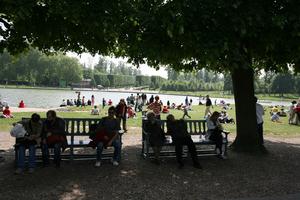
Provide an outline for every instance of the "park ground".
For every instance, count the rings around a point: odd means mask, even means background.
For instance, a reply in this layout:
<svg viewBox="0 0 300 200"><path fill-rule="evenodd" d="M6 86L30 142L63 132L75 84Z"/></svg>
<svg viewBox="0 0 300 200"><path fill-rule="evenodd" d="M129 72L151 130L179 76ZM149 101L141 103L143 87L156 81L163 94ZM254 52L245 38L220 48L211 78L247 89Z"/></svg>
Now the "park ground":
<svg viewBox="0 0 300 200"><path fill-rule="evenodd" d="M228 160L221 160L214 157L199 157L203 168L202 170L193 168L190 158L185 160L186 165L183 170L178 169L175 158L164 159L160 166L156 166L150 160L145 160L140 156L141 146L141 118L139 114L137 118L127 121L130 127L128 133L124 134L123 158L120 166L114 167L108 162L104 162L100 168L94 168L94 161L83 161L63 162L61 168L57 169L52 166L45 168L39 166L34 174L14 175L14 160L12 147L14 140L9 135L8 131L10 126L1 119L0 124L1 129L0 136L2 155L6 160L0 164L0 199L60 199L64 200L79 199L194 199L220 200L262 198L267 200L276 199L289 199L287 195L296 195L294 199L296 200L300 191L300 133L299 126L287 125L287 118L282 118L283 123L270 123L269 116L266 112L265 119L266 141L265 145L270 153L261 156L237 153L230 150ZM90 117L88 112L89 108L75 108L71 111L57 113L63 117ZM203 106L194 106L190 113L193 119L203 119ZM16 118L8 122L18 121L22 116L30 116L31 112L15 113ZM231 133L230 140L234 140L235 130L234 125L224 125ZM178 117L182 115L182 111L170 111ZM234 117L234 110L230 110L230 115ZM102 115L106 115L106 110L102 110ZM44 117L45 111L39 113ZM216 106L214 110L220 110Z"/></svg>

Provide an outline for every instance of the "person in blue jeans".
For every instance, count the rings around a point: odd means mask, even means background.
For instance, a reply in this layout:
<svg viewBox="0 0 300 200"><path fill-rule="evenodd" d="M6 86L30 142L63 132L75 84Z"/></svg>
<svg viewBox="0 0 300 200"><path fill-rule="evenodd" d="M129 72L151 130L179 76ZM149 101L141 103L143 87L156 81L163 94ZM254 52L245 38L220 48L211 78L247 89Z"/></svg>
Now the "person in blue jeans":
<svg viewBox="0 0 300 200"><path fill-rule="evenodd" d="M43 165L46 166L49 164L49 148L54 148L54 162L56 167L60 167L61 156L61 150L65 148L67 144L67 141L65 133L65 121L62 119L56 116L56 112L53 110L49 110L46 115L47 117L43 125L42 138L42 145L43 161Z"/></svg>
<svg viewBox="0 0 300 200"><path fill-rule="evenodd" d="M36 151L36 145L39 145L41 141L42 123L38 114L34 113L32 115L30 120L25 120L18 122L18 123L22 124L27 133L26 134L24 138L17 138L16 144L17 146L17 168L15 172L15 174L20 174L24 171L25 167L25 152L27 148L29 149L29 153L28 168L29 173L33 173L36 165L35 153Z"/></svg>
<svg viewBox="0 0 300 200"><path fill-rule="evenodd" d="M97 153L95 167L100 167L101 165L102 152L104 147L113 146L114 148L114 152L112 160L112 164L115 166L118 166L121 158L121 143L119 135L120 125L119 120L115 118L116 113L116 109L113 106L108 109L108 116L102 118L96 131L96 132L100 133L98 132L104 131L105 133L105 137L104 135L103 140L98 142L97 145Z"/></svg>

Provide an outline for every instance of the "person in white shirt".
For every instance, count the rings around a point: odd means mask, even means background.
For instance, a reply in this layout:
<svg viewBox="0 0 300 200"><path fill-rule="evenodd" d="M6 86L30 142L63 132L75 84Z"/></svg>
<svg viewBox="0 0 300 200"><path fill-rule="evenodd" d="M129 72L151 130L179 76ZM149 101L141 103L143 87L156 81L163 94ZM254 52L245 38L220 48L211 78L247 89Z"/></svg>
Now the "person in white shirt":
<svg viewBox="0 0 300 200"><path fill-rule="evenodd" d="M263 133L263 121L264 109L262 105L256 102L258 101L257 97L254 97L254 99L256 103L256 111L257 125L259 137L260 144L264 144Z"/></svg>
<svg viewBox="0 0 300 200"><path fill-rule="evenodd" d="M95 105L91 112L91 115L99 115L100 113L100 112L96 105Z"/></svg>

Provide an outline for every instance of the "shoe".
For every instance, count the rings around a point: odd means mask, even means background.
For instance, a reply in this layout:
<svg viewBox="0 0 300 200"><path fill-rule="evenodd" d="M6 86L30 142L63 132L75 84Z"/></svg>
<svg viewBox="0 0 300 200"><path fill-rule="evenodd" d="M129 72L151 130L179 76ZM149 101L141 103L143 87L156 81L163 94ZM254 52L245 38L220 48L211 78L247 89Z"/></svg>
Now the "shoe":
<svg viewBox="0 0 300 200"><path fill-rule="evenodd" d="M195 163L194 162L193 167L198 169L202 169L202 167L199 163Z"/></svg>
<svg viewBox="0 0 300 200"><path fill-rule="evenodd" d="M29 174L33 174L35 170L33 169L35 168L29 168L28 172Z"/></svg>
<svg viewBox="0 0 300 200"><path fill-rule="evenodd" d="M227 159L227 157L221 154L219 154L218 153L217 158L222 159Z"/></svg>
<svg viewBox="0 0 300 200"><path fill-rule="evenodd" d="M18 175L23 173L23 169L19 168L16 169L14 174Z"/></svg>
<svg viewBox="0 0 300 200"><path fill-rule="evenodd" d="M114 161L112 162L113 166L118 166L120 164L116 161Z"/></svg>
<svg viewBox="0 0 300 200"><path fill-rule="evenodd" d="M98 160L95 164L95 167L100 167L101 166L101 162L99 161Z"/></svg>

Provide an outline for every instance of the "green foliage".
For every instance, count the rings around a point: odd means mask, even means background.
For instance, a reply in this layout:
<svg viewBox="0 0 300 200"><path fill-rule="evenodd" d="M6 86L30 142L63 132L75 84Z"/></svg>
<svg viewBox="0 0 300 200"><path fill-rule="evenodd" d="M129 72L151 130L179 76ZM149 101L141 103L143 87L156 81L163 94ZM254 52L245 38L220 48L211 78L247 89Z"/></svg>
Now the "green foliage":
<svg viewBox="0 0 300 200"><path fill-rule="evenodd" d="M151 77L148 76L138 75L136 77L136 86L149 86L151 83Z"/></svg>
<svg viewBox="0 0 300 200"><path fill-rule="evenodd" d="M82 78L82 67L75 58L71 58L59 53L51 56L47 56L38 51L39 50L31 49L29 51L14 57L7 52L6 51L2 54L0 54L0 80L5 80L9 83L13 81L17 81L21 83L25 82L31 85L58 86L60 85L60 81L64 81L67 86L73 82L79 82Z"/></svg>

